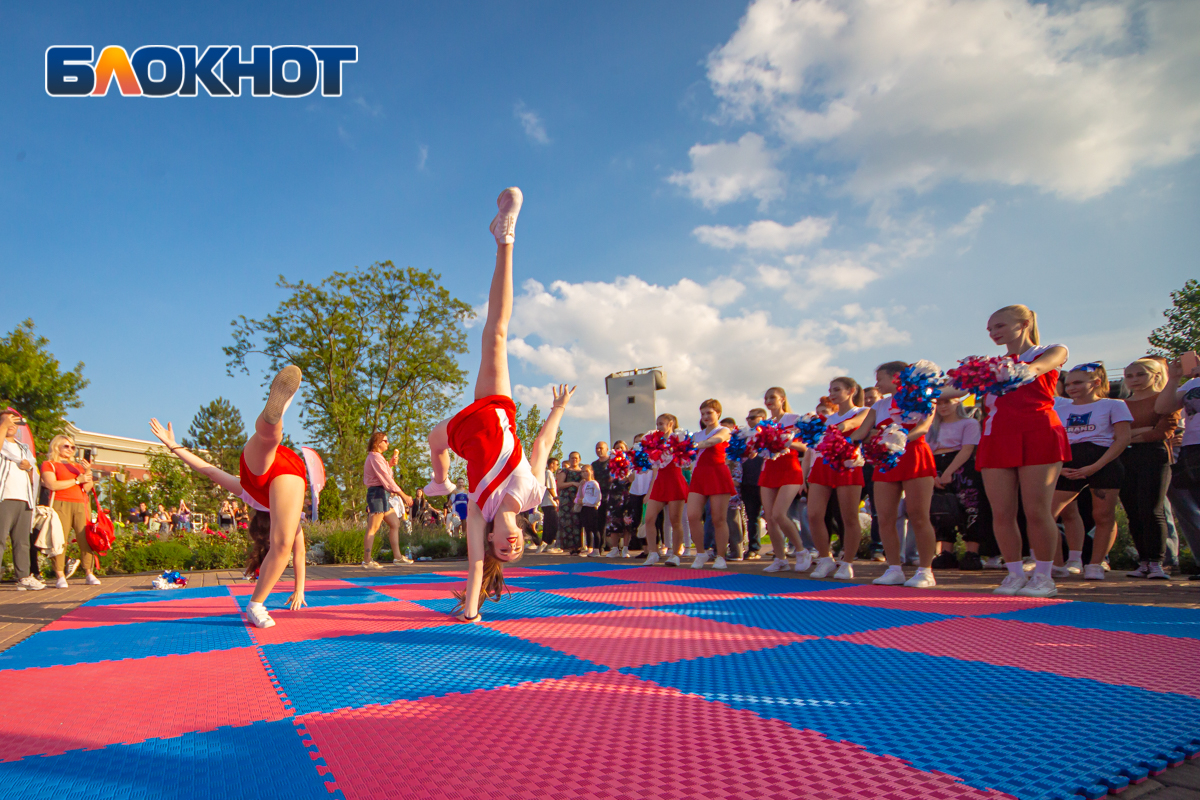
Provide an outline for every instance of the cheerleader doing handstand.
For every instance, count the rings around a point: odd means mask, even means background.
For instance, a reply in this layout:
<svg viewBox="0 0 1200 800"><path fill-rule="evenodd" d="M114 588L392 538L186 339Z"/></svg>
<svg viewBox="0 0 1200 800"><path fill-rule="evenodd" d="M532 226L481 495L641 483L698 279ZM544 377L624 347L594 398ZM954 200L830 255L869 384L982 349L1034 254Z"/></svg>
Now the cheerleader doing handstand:
<svg viewBox="0 0 1200 800"><path fill-rule="evenodd" d="M520 513L538 507L546 488L542 479L563 412L575 388L564 385L555 388L552 408L532 447L530 460L526 459L515 429L515 405L512 398L507 356L507 336L513 301L512 260L515 225L524 197L518 188L504 189L497 201L499 211L489 227L497 242L496 263L490 289L487 317L482 338L482 356L474 393L475 401L452 418L438 423L429 435L433 480L425 489L426 495L446 495L456 488L447 478L451 451L467 461L469 501L466 524L469 564L466 590L458 596L457 618L467 623L480 620L479 606L489 596L498 601L504 588L503 564L518 560L523 555L524 533L517 520Z"/></svg>

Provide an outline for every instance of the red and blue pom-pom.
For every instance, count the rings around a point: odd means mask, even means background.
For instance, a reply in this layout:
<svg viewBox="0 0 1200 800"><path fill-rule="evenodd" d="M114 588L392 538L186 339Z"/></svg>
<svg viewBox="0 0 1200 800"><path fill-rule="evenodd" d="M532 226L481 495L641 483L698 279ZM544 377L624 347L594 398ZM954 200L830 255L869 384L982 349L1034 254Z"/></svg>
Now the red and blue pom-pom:
<svg viewBox="0 0 1200 800"><path fill-rule="evenodd" d="M1008 356L993 357L977 356L970 356L959 361L959 366L947 371L954 387L981 397L986 394L1001 395L1028 383L1036 378L1029 366Z"/></svg>
<svg viewBox="0 0 1200 800"><path fill-rule="evenodd" d="M907 441L907 431L898 424L892 423L882 428L876 435L865 442L862 446L862 454L865 460L873 465L882 472L893 469L900 461L906 449Z"/></svg>
<svg viewBox="0 0 1200 800"><path fill-rule="evenodd" d="M824 418L812 412L808 412L800 416L794 425L795 433L795 438L800 440L808 447L815 447L825 433L826 425Z"/></svg>
<svg viewBox="0 0 1200 800"><path fill-rule="evenodd" d="M842 431L835 426L829 426L821 440L816 444L816 449L827 466L838 473L854 467L862 466L864 463L859 447L848 439Z"/></svg>
<svg viewBox="0 0 1200 800"><path fill-rule="evenodd" d="M635 449L632 453L632 467L639 473L643 473L653 469L654 464L646 452L640 449Z"/></svg>
<svg viewBox="0 0 1200 800"><path fill-rule="evenodd" d="M669 436L657 430L646 434L640 443L642 450L650 460L652 466L665 466L670 463L671 457Z"/></svg>
<svg viewBox="0 0 1200 800"><path fill-rule="evenodd" d="M768 459L776 459L787 452L794 437L794 432L791 426L781 426L777 421L763 421L756 428L750 442L751 447L765 454Z"/></svg>
<svg viewBox="0 0 1200 800"><path fill-rule="evenodd" d="M727 444L725 453L726 459L730 462L736 462L744 458L746 453L750 432L739 428L732 429L730 438Z"/></svg>
<svg viewBox="0 0 1200 800"><path fill-rule="evenodd" d="M608 461L608 470L611 479L618 481L624 481L631 475L633 468L633 462L628 452L619 450L612 453Z"/></svg>
<svg viewBox="0 0 1200 800"><path fill-rule="evenodd" d="M947 378L937 365L929 361L919 360L901 371L897 377L897 388L893 397L893 402L900 412L901 422L912 425L918 423L933 412L935 402L942 393Z"/></svg>
<svg viewBox="0 0 1200 800"><path fill-rule="evenodd" d="M672 462L681 468L689 466L695 461L698 451L690 433L683 431L672 433L669 440L669 450Z"/></svg>

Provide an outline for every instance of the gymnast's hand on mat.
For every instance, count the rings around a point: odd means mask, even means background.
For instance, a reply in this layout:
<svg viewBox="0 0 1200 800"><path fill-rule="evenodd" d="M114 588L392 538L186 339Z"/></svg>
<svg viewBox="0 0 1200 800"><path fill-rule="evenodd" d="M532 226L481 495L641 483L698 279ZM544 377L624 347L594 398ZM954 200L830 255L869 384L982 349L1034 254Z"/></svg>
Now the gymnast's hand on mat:
<svg viewBox="0 0 1200 800"><path fill-rule="evenodd" d="M568 387L565 383L552 389L553 393L553 399L552 408L565 408L577 387Z"/></svg>
<svg viewBox="0 0 1200 800"><path fill-rule="evenodd" d="M482 621L482 614L480 610L474 618L466 618L465 612L459 614L455 617L458 621L470 624L476 624Z"/></svg>
<svg viewBox="0 0 1200 800"><path fill-rule="evenodd" d="M303 592L294 592L287 598L286 602L289 608L294 611L306 606L307 606Z"/></svg>

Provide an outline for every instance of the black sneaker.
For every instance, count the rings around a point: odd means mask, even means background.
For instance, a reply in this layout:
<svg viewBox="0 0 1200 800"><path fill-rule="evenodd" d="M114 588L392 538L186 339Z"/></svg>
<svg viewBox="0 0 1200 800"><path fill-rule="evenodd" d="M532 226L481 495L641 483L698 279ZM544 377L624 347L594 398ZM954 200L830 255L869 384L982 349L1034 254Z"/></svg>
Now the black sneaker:
<svg viewBox="0 0 1200 800"><path fill-rule="evenodd" d="M967 552L959 562L959 568L963 570L972 571L979 571L983 569L982 557L976 552Z"/></svg>
<svg viewBox="0 0 1200 800"><path fill-rule="evenodd" d="M959 562L954 552L950 551L946 551L939 554L932 560L932 569L955 569L959 568Z"/></svg>

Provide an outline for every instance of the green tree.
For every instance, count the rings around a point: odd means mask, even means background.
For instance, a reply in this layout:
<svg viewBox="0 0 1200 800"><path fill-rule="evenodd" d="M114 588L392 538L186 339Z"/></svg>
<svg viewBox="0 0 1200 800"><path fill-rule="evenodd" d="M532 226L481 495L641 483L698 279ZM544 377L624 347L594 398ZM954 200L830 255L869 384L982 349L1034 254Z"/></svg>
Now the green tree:
<svg viewBox="0 0 1200 800"><path fill-rule="evenodd" d="M428 471L425 438L433 425L450 412L465 383L465 373L455 357L467 350L464 322L474 315L469 305L452 297L432 271L396 267L390 260L350 272L336 272L320 283L290 282L281 275L276 284L289 293L273 313L259 319L240 318L232 323L234 344L224 349L230 374L237 368L249 374L248 357L263 354L267 361L266 380L285 364L295 364L304 372L302 422L310 438L325 456L328 479L342 486L342 507L357 508L365 505L361 474L368 436L377 429L388 432L392 447L401 450L401 479L413 486Z"/></svg>
<svg viewBox="0 0 1200 800"><path fill-rule="evenodd" d="M232 474L238 474L240 453L248 437L240 412L226 399L219 397L198 410L182 443L188 449L206 451L206 460Z"/></svg>
<svg viewBox="0 0 1200 800"><path fill-rule="evenodd" d="M1149 337L1149 342L1152 346L1152 353L1172 358L1178 358L1182 353L1200 349L1200 281L1188 279L1182 289L1171 293L1172 307L1162 312L1168 321L1153 331Z"/></svg>
<svg viewBox="0 0 1200 800"><path fill-rule="evenodd" d="M522 418L522 407L521 403L514 401L517 435L521 442L527 459L531 457L532 445L545 421L537 404L533 404ZM562 460L562 432L561 427L557 432L550 456Z"/></svg>
<svg viewBox="0 0 1200 800"><path fill-rule="evenodd" d="M164 504L168 511L173 511L181 500L187 500L189 505L193 502L194 486L193 473L183 462L171 455L162 453L150 453L148 460L148 470L152 502Z"/></svg>
<svg viewBox="0 0 1200 800"><path fill-rule="evenodd" d="M6 336L0 339L0 398L8 402L25 416L38 441L44 445L54 435L65 430L67 411L83 407L80 392L89 384L83 376L84 363L80 362L70 371L62 371L58 361L48 349L49 339L37 334L32 319L27 319Z"/></svg>

